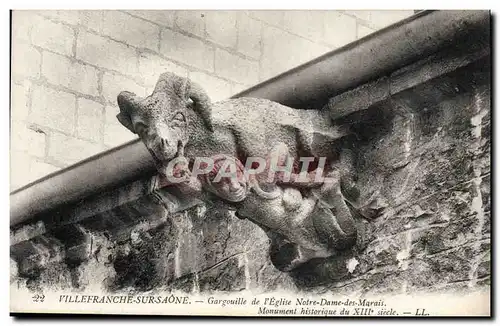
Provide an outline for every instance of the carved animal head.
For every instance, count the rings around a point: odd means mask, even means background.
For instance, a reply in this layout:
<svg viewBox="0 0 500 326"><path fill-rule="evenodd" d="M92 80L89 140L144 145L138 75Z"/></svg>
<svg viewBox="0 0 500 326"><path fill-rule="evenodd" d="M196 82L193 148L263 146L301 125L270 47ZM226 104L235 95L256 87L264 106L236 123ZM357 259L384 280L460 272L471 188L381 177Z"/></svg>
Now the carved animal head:
<svg viewBox="0 0 500 326"><path fill-rule="evenodd" d="M117 117L121 124L140 137L149 151L158 163L165 163L177 156L182 156L184 147L189 139L189 125L197 122L208 130L212 131L210 99L201 87L187 79L171 73L163 73L160 77L152 94L145 98L141 98L130 92L124 91L119 94L117 99L120 111Z"/></svg>

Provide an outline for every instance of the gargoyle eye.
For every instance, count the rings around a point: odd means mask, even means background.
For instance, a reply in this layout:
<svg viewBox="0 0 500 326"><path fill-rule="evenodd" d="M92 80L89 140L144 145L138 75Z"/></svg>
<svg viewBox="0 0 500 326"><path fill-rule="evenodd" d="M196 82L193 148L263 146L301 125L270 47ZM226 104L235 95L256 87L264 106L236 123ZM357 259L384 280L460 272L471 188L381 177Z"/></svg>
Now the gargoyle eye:
<svg viewBox="0 0 500 326"><path fill-rule="evenodd" d="M135 124L134 128L137 134L140 135L147 131L147 127L144 123L140 122L139 122Z"/></svg>
<svg viewBox="0 0 500 326"><path fill-rule="evenodd" d="M186 122L186 120L184 114L180 112L177 112L174 116L172 120L173 121L182 123Z"/></svg>

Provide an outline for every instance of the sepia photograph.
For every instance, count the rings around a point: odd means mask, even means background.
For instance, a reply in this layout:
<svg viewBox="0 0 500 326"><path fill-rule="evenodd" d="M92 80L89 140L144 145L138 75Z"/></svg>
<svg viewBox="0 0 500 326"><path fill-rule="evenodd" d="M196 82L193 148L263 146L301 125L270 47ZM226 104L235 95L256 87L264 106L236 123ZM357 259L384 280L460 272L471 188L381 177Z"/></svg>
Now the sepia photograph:
<svg viewBox="0 0 500 326"><path fill-rule="evenodd" d="M47 314L336 318L343 317L491 317L491 126L492 18L490 10L395 10L20 10L10 10L10 315Z"/></svg>

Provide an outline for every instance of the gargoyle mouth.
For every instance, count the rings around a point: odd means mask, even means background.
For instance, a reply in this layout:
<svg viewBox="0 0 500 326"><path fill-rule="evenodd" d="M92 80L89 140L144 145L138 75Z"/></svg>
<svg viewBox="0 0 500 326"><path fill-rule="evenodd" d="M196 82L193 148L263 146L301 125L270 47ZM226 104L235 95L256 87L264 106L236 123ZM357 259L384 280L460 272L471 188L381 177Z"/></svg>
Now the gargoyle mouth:
<svg viewBox="0 0 500 326"><path fill-rule="evenodd" d="M161 159L156 155L155 151L151 150L152 149L147 148L151 156L152 157L157 170L160 174L166 177L167 175L167 163L165 160Z"/></svg>

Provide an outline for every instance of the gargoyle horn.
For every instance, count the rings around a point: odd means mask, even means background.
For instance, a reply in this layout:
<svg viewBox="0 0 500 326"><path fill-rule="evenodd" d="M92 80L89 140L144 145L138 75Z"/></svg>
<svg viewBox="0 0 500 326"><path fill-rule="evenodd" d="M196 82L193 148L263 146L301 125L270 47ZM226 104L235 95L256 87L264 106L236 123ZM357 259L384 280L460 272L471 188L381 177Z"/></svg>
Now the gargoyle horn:
<svg viewBox="0 0 500 326"><path fill-rule="evenodd" d="M184 97L186 100L191 99L193 102L193 109L201 118L206 127L209 131L213 132L213 128L211 116L211 101L207 94L197 83L193 82L186 78L174 74L170 72L166 72L161 74L155 88L154 92L160 91L158 92L164 91L170 87L180 96Z"/></svg>
<svg viewBox="0 0 500 326"><path fill-rule="evenodd" d="M186 91L187 97L192 100L194 105L193 108L197 114L201 117L205 125L209 131L213 132L213 129L211 113L211 103L210 99L205 91L196 83L188 80L186 84Z"/></svg>

